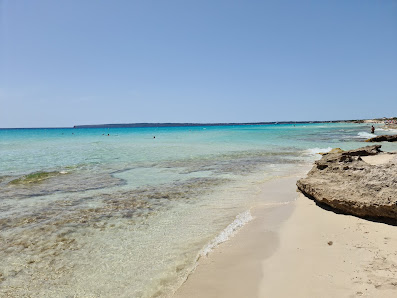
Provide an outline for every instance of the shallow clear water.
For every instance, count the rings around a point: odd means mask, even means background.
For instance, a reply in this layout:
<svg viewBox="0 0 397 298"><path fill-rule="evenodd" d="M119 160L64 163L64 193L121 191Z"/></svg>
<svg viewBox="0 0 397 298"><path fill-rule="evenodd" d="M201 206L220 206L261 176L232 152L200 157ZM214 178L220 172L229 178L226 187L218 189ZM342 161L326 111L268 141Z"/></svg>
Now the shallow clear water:
<svg viewBox="0 0 397 298"><path fill-rule="evenodd" d="M0 260L0 295L44 297L70 296L83 297L140 297L169 296L184 280L194 267L200 254L227 238L229 231L249 220L248 209L259 201L272 203L272 199L259 196L260 185L266 180L300 171L317 157L316 153L338 147L346 150L366 145L363 141L370 130L370 125L340 123L333 124L261 125L202 127L94 129L36 129L0 130ZM384 144L384 150L397 150L393 144ZM224 229L234 222L233 227Z"/></svg>

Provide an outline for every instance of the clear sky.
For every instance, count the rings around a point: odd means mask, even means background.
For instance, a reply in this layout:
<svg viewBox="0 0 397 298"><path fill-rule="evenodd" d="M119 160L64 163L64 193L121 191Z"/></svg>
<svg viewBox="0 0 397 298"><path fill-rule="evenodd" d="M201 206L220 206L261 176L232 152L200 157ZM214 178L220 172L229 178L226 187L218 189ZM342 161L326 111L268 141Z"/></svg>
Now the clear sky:
<svg viewBox="0 0 397 298"><path fill-rule="evenodd" d="M72 0L64 1L42 0L0 0L0 127L41 127L86 124L150 122L241 122L355 119L388 116L397 116L397 0L266 1L235 0L144 0L138 1Z"/></svg>

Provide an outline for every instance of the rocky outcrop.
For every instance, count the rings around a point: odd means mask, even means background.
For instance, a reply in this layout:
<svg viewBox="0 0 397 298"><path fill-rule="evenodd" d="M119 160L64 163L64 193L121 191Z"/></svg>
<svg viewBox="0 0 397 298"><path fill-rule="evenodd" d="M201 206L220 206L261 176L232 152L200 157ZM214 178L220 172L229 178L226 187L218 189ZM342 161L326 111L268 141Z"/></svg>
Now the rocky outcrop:
<svg viewBox="0 0 397 298"><path fill-rule="evenodd" d="M385 142L383 141L392 142L396 142L397 140L397 135L380 135L382 136L377 136L373 138L367 139L366 142Z"/></svg>
<svg viewBox="0 0 397 298"><path fill-rule="evenodd" d="M316 161L314 166L309 172L306 178L300 179L297 183L299 190L307 196L319 203L325 204L341 212L358 216L375 218L397 221L397 155L388 163L377 165L371 165L362 160L361 156L383 154L380 149L381 145L375 145L353 150L340 152L339 150L324 154L321 160Z"/></svg>

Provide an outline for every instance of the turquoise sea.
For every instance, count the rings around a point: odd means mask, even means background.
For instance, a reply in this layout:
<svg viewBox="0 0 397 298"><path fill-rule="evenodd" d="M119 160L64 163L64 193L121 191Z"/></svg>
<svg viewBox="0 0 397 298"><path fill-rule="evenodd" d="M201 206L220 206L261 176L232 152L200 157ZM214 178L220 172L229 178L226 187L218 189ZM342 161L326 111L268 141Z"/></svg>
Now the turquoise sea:
<svg viewBox="0 0 397 298"><path fill-rule="evenodd" d="M198 258L208 253L251 219L250 208L259 202L272 204L272 198L260 196L258 189L265 181L300 172L319 157L318 153L337 147L347 150L366 145L363 141L370 136L370 124L335 123L295 124L140 128L0 129L0 296L61 297L169 297L194 269ZM383 150L397 150L396 145L384 144ZM377 129L376 134L389 133Z"/></svg>

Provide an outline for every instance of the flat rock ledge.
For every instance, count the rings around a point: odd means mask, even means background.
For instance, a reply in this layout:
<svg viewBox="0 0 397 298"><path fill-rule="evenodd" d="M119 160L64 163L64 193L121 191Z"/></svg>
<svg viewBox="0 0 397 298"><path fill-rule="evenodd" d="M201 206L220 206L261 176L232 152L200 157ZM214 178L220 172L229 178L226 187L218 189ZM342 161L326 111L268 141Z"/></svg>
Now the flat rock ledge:
<svg viewBox="0 0 397 298"><path fill-rule="evenodd" d="M339 149L335 149L328 153L324 154L320 160L316 161L314 166L309 172L306 178L301 179L297 181L297 187L304 194L310 198L314 199L317 203L324 204L341 213L354 215L361 217L371 218L389 222L397 223L397 154L387 163L376 165L369 164L362 160L361 156L389 154L380 152L381 145L374 145L348 151L343 151Z"/></svg>
<svg viewBox="0 0 397 298"><path fill-rule="evenodd" d="M385 142L383 141L392 142L396 142L397 140L397 135L380 135L382 136L377 136L366 140L366 142Z"/></svg>

